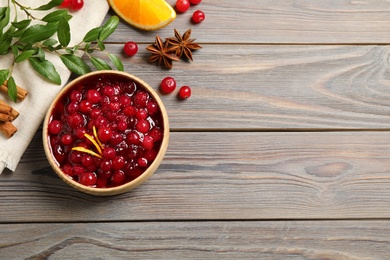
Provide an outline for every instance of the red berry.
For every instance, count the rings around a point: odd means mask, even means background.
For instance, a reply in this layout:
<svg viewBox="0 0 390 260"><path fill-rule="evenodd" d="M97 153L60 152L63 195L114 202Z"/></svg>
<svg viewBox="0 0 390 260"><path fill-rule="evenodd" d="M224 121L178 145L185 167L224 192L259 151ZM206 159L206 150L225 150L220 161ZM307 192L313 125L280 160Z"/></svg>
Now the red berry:
<svg viewBox="0 0 390 260"><path fill-rule="evenodd" d="M90 112L92 108L92 104L87 100L82 100L79 105L79 108L80 112L84 113L85 114L86 114Z"/></svg>
<svg viewBox="0 0 390 260"><path fill-rule="evenodd" d="M64 134L61 138L61 143L66 146L72 144L73 140L72 135L70 134Z"/></svg>
<svg viewBox="0 0 390 260"><path fill-rule="evenodd" d="M79 182L84 185L87 186L94 186L96 184L97 178L96 174L91 172L84 172L80 177Z"/></svg>
<svg viewBox="0 0 390 260"><path fill-rule="evenodd" d="M146 136L144 136L144 141L143 139L142 146L147 150L148 150L152 149L154 145L154 141L152 137L148 135Z"/></svg>
<svg viewBox="0 0 390 260"><path fill-rule="evenodd" d="M137 163L138 161L138 166L141 167L146 167L148 163L147 159L143 157L139 157L141 158L138 158Z"/></svg>
<svg viewBox="0 0 390 260"><path fill-rule="evenodd" d="M93 104L94 104L98 103L101 99L101 97L100 93L96 90L88 90L87 93L86 97L89 102Z"/></svg>
<svg viewBox="0 0 390 260"><path fill-rule="evenodd" d="M121 169L125 166L126 162L127 161L123 158L125 157L120 156L116 156L116 157L112 159L112 169L116 170L120 170Z"/></svg>
<svg viewBox="0 0 390 260"><path fill-rule="evenodd" d="M189 0L191 4L195 4L194 5L198 4L203 0Z"/></svg>
<svg viewBox="0 0 390 260"><path fill-rule="evenodd" d="M205 15L204 12L203 12L200 10L196 10L193 14L192 19L194 23L200 23L205 19Z"/></svg>
<svg viewBox="0 0 390 260"><path fill-rule="evenodd" d="M143 133L147 133L149 131L150 125L149 121L148 121L145 119L141 119L137 122L136 127L136 128L139 132Z"/></svg>
<svg viewBox="0 0 390 260"><path fill-rule="evenodd" d="M125 49L123 49L125 53L129 56L133 56L137 53L138 49L138 45L134 42L130 41L126 43L125 42L124 48Z"/></svg>
<svg viewBox="0 0 390 260"><path fill-rule="evenodd" d="M70 4L72 0L64 0L59 7L61 8L65 8L69 7Z"/></svg>
<svg viewBox="0 0 390 260"><path fill-rule="evenodd" d="M188 86L182 86L179 91L179 95L182 99L186 99L190 97L191 95L191 88Z"/></svg>
<svg viewBox="0 0 390 260"><path fill-rule="evenodd" d="M188 0L177 0L176 3L176 9L180 12L184 12L188 10L190 6L190 1Z"/></svg>
<svg viewBox="0 0 390 260"><path fill-rule="evenodd" d="M54 120L50 122L48 126L48 130L50 134L55 135L56 135L61 131L62 127L62 123L58 120Z"/></svg>
<svg viewBox="0 0 390 260"><path fill-rule="evenodd" d="M74 11L77 11L81 9L84 5L84 0L71 0L71 2L69 6L70 9Z"/></svg>
<svg viewBox="0 0 390 260"><path fill-rule="evenodd" d="M107 147L103 149L103 155L102 153L103 158L110 160L111 159L115 158L116 154L116 152L114 148L111 147Z"/></svg>
<svg viewBox="0 0 390 260"><path fill-rule="evenodd" d="M162 81L160 86L162 91L167 94L171 93L175 90L176 86L176 82L174 78L170 77L165 77Z"/></svg>
<svg viewBox="0 0 390 260"><path fill-rule="evenodd" d="M98 129L98 137L100 141L105 142L109 141L111 138L112 134L112 130L108 127L102 127Z"/></svg>
<svg viewBox="0 0 390 260"><path fill-rule="evenodd" d="M112 182L116 183L117 184L118 184L122 183L125 179L125 174L122 170L119 170L115 171L112 175L112 179L111 177Z"/></svg>

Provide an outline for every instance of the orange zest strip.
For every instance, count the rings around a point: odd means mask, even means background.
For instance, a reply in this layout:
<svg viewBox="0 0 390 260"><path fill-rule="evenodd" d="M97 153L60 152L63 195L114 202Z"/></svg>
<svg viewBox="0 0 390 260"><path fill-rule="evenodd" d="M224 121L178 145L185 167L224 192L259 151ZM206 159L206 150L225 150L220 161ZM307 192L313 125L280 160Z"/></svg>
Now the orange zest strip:
<svg viewBox="0 0 390 260"><path fill-rule="evenodd" d="M86 153L91 155L94 156L95 156L99 158L103 158L102 157L101 155L96 153L91 150L87 149L84 147L73 147L72 150L73 150Z"/></svg>
<svg viewBox="0 0 390 260"><path fill-rule="evenodd" d="M100 147L102 150L103 148L103 146L101 142L98 137L96 128L97 127L93 126L93 134L97 143Z"/></svg>
<svg viewBox="0 0 390 260"><path fill-rule="evenodd" d="M98 144L93 137L88 134L85 133L84 135L87 139L91 141L96 148L98 152L101 156L102 153L102 150L100 146Z"/></svg>

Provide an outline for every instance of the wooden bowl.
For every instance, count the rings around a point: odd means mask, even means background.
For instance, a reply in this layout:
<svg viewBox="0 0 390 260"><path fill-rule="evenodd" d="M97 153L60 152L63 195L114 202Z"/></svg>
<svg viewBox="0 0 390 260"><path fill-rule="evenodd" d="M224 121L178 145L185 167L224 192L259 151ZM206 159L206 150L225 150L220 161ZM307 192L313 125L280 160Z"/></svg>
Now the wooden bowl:
<svg viewBox="0 0 390 260"><path fill-rule="evenodd" d="M92 195L101 196L109 196L123 193L133 189L147 180L156 170L162 161L167 149L169 140L169 126L167 112L161 100L158 95L149 85L139 78L125 72L113 71L95 71L79 77L72 81L63 88L52 103L48 110L44 120L43 129L43 144L45 153L51 166L59 177L65 182L78 190ZM132 81L151 96L157 104L158 108L161 113L162 123L161 122L162 137L159 141L157 156L154 152L155 158L147 167L143 169L143 173L135 179L121 185L114 187L106 187L86 186L64 173L61 169L61 165L55 157L53 153L53 148L51 144L50 134L48 129L50 120L52 120L54 111L61 105L59 102L63 102L65 95L69 95L71 91L82 83L91 80L96 79L101 77L128 80Z"/></svg>

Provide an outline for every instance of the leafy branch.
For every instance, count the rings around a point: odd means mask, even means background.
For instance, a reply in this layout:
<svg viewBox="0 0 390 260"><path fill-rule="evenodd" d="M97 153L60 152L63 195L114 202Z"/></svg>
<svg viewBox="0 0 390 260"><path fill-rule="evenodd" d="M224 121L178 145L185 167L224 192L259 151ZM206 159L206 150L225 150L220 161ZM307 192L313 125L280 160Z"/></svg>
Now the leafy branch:
<svg viewBox="0 0 390 260"><path fill-rule="evenodd" d="M96 51L100 51L106 53L112 64L118 70L123 71L123 65L119 58L105 50L105 45L103 41L111 35L116 29L119 23L119 18L113 15L104 25L92 29L86 34L81 42L73 46L69 46L71 39L69 20L73 17L66 9L60 9L52 11L41 18L37 17L34 12L50 10L61 4L63 0L52 0L45 4L36 8L24 6L16 0L8 0L8 5L4 7L0 7L0 55L5 55L12 53L13 57L13 61L10 68L0 68L0 85L7 84L8 90L8 94L12 100L16 101L16 84L12 74L13 69L16 64L24 61L28 61L36 72L49 81L59 85L61 84L61 78L55 67L45 56L46 52L54 53L59 56L64 65L72 72L78 75L82 75L91 71L89 66L81 57L84 53L88 57L94 67L98 70L108 70L112 69L108 62L92 55ZM25 13L28 18L21 20L18 19L17 12L18 9ZM11 16L11 8L15 9L15 15ZM33 20L38 21L38 24L30 25Z"/></svg>

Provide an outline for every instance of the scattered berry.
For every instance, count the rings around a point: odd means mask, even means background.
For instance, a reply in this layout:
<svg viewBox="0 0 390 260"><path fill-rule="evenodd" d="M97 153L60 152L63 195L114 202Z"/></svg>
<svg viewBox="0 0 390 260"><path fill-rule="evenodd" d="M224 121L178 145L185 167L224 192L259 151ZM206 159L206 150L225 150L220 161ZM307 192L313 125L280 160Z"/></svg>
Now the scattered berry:
<svg viewBox="0 0 390 260"><path fill-rule="evenodd" d="M189 0L191 4L197 5L198 4L203 0Z"/></svg>
<svg viewBox="0 0 390 260"><path fill-rule="evenodd" d="M189 9L190 5L190 1L188 0L177 0L176 5L176 9L180 12L185 12Z"/></svg>
<svg viewBox="0 0 390 260"><path fill-rule="evenodd" d="M70 10L77 11L81 9L84 5L84 0L71 0L71 2L68 7L69 7Z"/></svg>
<svg viewBox="0 0 390 260"><path fill-rule="evenodd" d="M70 6L72 0L64 0L59 7L62 8L66 8Z"/></svg>
<svg viewBox="0 0 390 260"><path fill-rule="evenodd" d="M194 23L200 23L205 19L205 15L203 11L199 10L196 10L193 14L192 19Z"/></svg>
<svg viewBox="0 0 390 260"><path fill-rule="evenodd" d="M138 45L134 42L130 41L126 43L125 42L124 48L124 52L129 56L133 56L137 53L138 49Z"/></svg>
<svg viewBox="0 0 390 260"><path fill-rule="evenodd" d="M167 94L171 93L175 90L176 86L176 82L174 78L170 77L165 77L162 81L160 86L162 91Z"/></svg>
<svg viewBox="0 0 390 260"><path fill-rule="evenodd" d="M179 94L180 98L185 99L189 98L191 95L191 88L188 86L182 86L179 91Z"/></svg>

